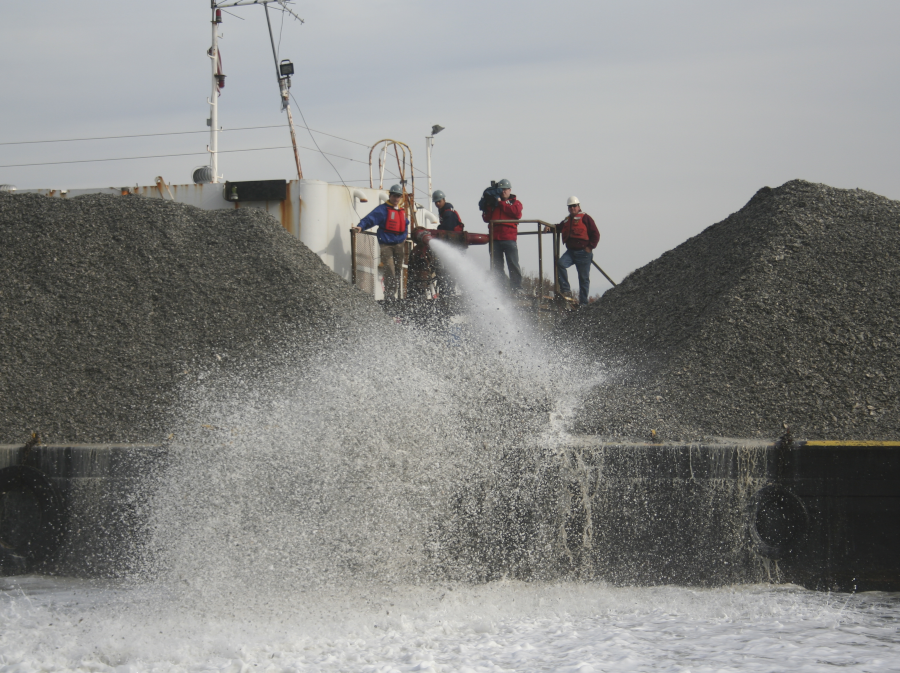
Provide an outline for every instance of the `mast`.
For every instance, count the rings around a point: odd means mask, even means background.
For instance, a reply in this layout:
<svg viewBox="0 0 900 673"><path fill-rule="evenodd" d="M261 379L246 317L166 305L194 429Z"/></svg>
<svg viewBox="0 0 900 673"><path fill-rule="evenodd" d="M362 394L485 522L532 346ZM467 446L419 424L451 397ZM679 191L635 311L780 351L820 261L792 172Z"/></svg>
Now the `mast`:
<svg viewBox="0 0 900 673"><path fill-rule="evenodd" d="M212 45L209 52L211 62L212 82L211 96L209 100L210 106L210 140L208 149L210 157L211 182L217 183L219 179L217 166L218 128L217 104L219 85L219 78L218 65L219 61L218 50L218 25L221 21L221 11L217 9L215 0L211 0L212 22Z"/></svg>

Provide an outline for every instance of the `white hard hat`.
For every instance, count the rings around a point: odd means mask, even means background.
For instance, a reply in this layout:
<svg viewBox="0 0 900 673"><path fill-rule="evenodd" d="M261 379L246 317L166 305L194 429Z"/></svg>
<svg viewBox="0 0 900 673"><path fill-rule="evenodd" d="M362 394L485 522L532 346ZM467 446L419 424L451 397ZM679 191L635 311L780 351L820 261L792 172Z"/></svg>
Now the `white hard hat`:
<svg viewBox="0 0 900 673"><path fill-rule="evenodd" d="M576 205L580 205L580 201L577 196L572 195L568 198L567 202L567 206Z"/></svg>

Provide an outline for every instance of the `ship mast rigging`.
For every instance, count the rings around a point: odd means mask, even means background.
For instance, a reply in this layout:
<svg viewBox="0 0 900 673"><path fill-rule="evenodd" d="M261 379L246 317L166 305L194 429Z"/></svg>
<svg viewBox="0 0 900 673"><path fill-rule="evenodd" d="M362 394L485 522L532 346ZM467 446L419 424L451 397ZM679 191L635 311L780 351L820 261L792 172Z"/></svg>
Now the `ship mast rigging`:
<svg viewBox="0 0 900 673"><path fill-rule="evenodd" d="M198 169L194 174L194 181L218 183L222 177L218 172L218 119L217 102L219 91L224 85L225 76L222 72L218 46L218 27L222 20L220 11L224 8L251 5L262 5L265 12L276 69L282 111L287 113L298 179L303 179L298 150L294 125L290 107L290 78L294 73L293 63L284 58L279 64L271 27L268 8L268 4L277 4L281 10L303 23L302 19L288 6L290 0L210 0L212 15L212 45L208 52L211 61L212 79L212 91L209 99L210 109L210 117L208 121L210 128L210 141L208 147L210 158L209 169Z"/></svg>

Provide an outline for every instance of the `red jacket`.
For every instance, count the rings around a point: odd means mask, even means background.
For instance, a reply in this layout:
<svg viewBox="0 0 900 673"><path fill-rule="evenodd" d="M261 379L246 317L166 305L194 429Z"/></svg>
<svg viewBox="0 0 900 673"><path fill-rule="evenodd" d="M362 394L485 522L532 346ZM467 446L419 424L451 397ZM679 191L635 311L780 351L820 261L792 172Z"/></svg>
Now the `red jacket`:
<svg viewBox="0 0 900 673"><path fill-rule="evenodd" d="M520 201L512 194L508 201L498 201L491 211L482 213L483 220L488 223L492 220L517 220L522 218L523 207ZM517 240L517 224L496 224L494 227L494 240L503 241L509 240L513 241Z"/></svg>
<svg viewBox="0 0 900 673"><path fill-rule="evenodd" d="M581 222L586 227L588 239L578 238L569 236L569 225L572 219L571 216L564 219L560 224L562 235L562 239L568 249L573 250L582 250L588 247L594 250L599 242L600 236L599 231L593 219L585 213L579 213L583 215Z"/></svg>

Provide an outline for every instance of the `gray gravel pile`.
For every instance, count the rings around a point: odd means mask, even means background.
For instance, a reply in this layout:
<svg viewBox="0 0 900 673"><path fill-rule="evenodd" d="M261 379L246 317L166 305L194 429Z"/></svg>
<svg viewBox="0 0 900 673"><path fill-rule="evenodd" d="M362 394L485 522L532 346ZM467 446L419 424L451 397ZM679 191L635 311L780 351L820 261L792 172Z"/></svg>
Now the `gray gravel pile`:
<svg viewBox="0 0 900 673"><path fill-rule="evenodd" d="M795 437L827 439L900 439L900 203L862 190L843 190L796 180L775 189L762 188L745 207L638 270L568 322L564 330L596 350L612 371L608 384L594 388L579 417L579 429L613 437L649 439L653 429L662 440L781 436L787 423Z"/></svg>
<svg viewBox="0 0 900 673"><path fill-rule="evenodd" d="M181 204L137 197L84 196L69 200L30 194L0 195L0 443L22 443L36 430L45 442L159 441L166 434L165 419L179 387L228 361L253 359L276 345L314 349L323 336L333 339L363 327L366 321L385 322L384 315L370 297L349 286L265 212L253 209L206 211Z"/></svg>

